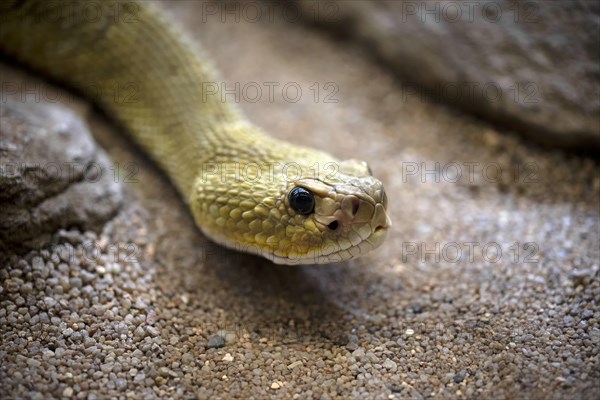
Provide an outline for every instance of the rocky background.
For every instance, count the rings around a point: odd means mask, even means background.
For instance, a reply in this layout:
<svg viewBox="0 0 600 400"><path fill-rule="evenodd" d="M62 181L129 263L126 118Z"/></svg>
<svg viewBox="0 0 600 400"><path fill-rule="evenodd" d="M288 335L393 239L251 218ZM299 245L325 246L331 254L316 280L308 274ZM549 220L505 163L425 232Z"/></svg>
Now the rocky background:
<svg viewBox="0 0 600 400"><path fill-rule="evenodd" d="M338 34L355 39L406 83L412 85L405 92L405 96L422 97L451 104L489 120L500 126L508 127L538 142L551 146L584 149L591 147L597 151L600 147L600 48L598 38L600 34L600 3L592 1L536 1L491 0L472 2L450 1L400 1L390 0L354 1L334 0L315 6L314 0L299 0L305 19Z"/></svg>
<svg viewBox="0 0 600 400"><path fill-rule="evenodd" d="M263 259L223 249L203 237L170 182L115 124L78 97L5 63L2 67L1 157L2 249L0 260L0 398L262 398L269 396L280 398L597 398L600 392L599 338L600 180L597 158L536 146L519 131L500 128L513 124L507 106L501 125L488 123L428 96L415 95L414 79L401 79L390 61L374 62L372 50L343 38L327 35L279 4L257 20L248 5L178 2L160 6L195 41L202 42L231 89L239 82L240 106L251 120L277 137L325 149L341 158L364 158L386 185L393 227L385 244L373 254L338 265L290 267L275 266ZM575 71L594 70L583 49L592 36L581 31L582 43L564 38L578 57L557 58L555 74L568 83ZM579 136L585 121L560 97L544 98L562 118L565 135ZM473 70L450 50L440 53L423 48L414 73L436 68L430 54L455 60L454 70ZM488 51L512 66L517 62L508 50L499 46ZM547 77L529 72L525 78L542 87ZM249 85L263 87L262 97L242 90ZM387 25L387 33L410 28ZM271 99L268 90L270 82L278 83ZM484 84L488 76L468 77ZM573 74L559 71L570 64ZM360 2L350 2L356 7L372 7ZM593 78L585 89L593 92Z"/></svg>

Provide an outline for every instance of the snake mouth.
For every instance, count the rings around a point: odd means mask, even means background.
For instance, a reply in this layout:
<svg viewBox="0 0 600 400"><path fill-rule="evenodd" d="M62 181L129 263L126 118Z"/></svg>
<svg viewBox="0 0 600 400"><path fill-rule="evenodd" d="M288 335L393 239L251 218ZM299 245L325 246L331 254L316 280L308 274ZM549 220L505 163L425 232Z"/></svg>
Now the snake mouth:
<svg viewBox="0 0 600 400"><path fill-rule="evenodd" d="M388 232L388 226L377 226L368 237L356 244L344 249L338 244L327 246L320 254L317 252L312 252L300 257L280 257L273 254L268 255L262 254L277 264L295 265L312 264L327 264L341 262L349 260L365 254L379 247L386 239Z"/></svg>
<svg viewBox="0 0 600 400"><path fill-rule="evenodd" d="M304 254L283 254L279 255L273 248L266 246L237 244L233 243L223 235L206 229L202 229L205 234L214 241L226 247L262 256L277 264L288 265L328 264L346 261L363 255L379 247L385 240L392 223L384 209L383 214L379 213L379 219L383 218L384 223L377 222L378 218L374 218L370 223L362 225L358 231L361 239L352 244L348 245L347 241L339 241L331 240L325 243L321 247L317 247Z"/></svg>

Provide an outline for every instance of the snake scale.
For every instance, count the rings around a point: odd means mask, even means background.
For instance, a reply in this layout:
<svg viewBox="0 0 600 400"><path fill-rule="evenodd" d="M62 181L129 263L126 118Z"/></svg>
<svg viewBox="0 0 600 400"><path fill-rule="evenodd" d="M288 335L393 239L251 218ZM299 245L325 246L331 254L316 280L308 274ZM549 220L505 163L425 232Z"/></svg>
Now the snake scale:
<svg viewBox="0 0 600 400"><path fill-rule="evenodd" d="M207 237L227 247L263 256L278 264L320 264L343 261L362 255L379 246L384 240L391 223L387 213L387 199L382 183L372 176L366 163L358 160L340 161L327 153L285 142L269 136L248 121L237 108L220 100L220 96L206 96L206 82L215 82L216 74L200 51L172 27L149 2L81 1L8 0L0 5L0 51L11 58L75 89L94 102L125 129L132 137L167 173L190 208L196 223ZM126 88L133 82L136 88L136 101L116 101L113 88Z"/></svg>

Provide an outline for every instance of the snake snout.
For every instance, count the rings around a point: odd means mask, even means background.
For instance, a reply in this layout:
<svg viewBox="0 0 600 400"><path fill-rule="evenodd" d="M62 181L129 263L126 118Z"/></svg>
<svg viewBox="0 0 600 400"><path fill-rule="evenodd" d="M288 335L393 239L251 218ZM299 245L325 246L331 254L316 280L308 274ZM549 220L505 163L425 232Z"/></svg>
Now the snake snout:
<svg viewBox="0 0 600 400"><path fill-rule="evenodd" d="M391 221L386 211L387 202L387 198L382 188L373 192L370 196L364 196L348 195L342 200L341 204L342 218L340 218L342 223L354 224L355 226L359 225L370 226L373 233L385 230L391 226ZM329 225L330 230L332 224L337 228L339 224L337 220Z"/></svg>
<svg viewBox="0 0 600 400"><path fill-rule="evenodd" d="M387 214L385 209L382 204L377 204L375 208L375 212L371 224L375 233L383 229L387 229L391 224L391 220Z"/></svg>
<svg viewBox="0 0 600 400"><path fill-rule="evenodd" d="M375 210L372 220L372 225L375 233L383 229L387 229L392 225L391 220L387 214L387 210L388 200L385 191L382 186L374 193L373 198L376 203Z"/></svg>

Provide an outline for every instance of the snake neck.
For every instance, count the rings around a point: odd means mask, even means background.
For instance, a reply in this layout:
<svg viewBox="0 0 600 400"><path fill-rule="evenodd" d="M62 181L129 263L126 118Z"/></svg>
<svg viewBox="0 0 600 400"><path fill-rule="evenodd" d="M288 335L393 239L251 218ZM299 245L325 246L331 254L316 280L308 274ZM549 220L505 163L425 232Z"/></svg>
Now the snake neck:
<svg viewBox="0 0 600 400"><path fill-rule="evenodd" d="M220 81L209 64L197 53L202 51L169 27L153 7L133 2L94 2L94 7L100 7L97 17L91 20L85 11L85 2L50 2L55 9L63 5L71 7L68 13L50 12L49 3L42 0L10 1L1 7L0 50L54 79L66 83L92 100L127 130L138 144L166 171L184 197L188 198L196 176L204 164L232 151L227 144L246 136L250 143L264 136L261 132L245 123L239 111L222 101L219 89Z"/></svg>

